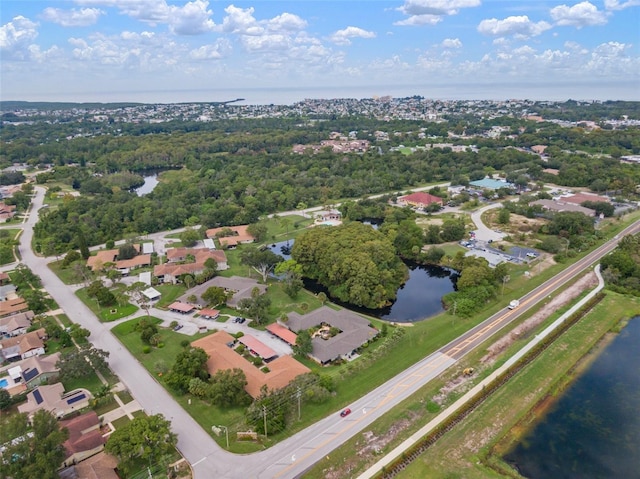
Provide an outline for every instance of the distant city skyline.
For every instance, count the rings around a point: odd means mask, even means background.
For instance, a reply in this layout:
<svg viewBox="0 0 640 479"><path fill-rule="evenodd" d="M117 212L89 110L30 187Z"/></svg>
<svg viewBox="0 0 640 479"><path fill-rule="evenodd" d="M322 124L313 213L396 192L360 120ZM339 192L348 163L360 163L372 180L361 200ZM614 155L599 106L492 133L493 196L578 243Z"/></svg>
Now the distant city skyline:
<svg viewBox="0 0 640 479"><path fill-rule="evenodd" d="M244 98L246 104L288 104L308 98L367 98L375 96L420 96L439 99L640 100L640 0L567 1L419 0L391 1L262 1L244 2L144 0L93 0L31 1L3 0L0 12L0 100L161 103L223 101Z"/></svg>

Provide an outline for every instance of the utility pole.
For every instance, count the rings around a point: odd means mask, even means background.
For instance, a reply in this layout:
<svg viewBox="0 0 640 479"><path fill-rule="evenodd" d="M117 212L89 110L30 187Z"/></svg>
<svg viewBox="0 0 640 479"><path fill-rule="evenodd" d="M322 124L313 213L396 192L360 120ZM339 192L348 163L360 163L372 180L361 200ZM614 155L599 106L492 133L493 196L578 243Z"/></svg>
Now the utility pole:
<svg viewBox="0 0 640 479"><path fill-rule="evenodd" d="M265 437L268 437L267 430L267 424L266 411L266 407L267 406L263 405L263 413L264 423Z"/></svg>
<svg viewBox="0 0 640 479"><path fill-rule="evenodd" d="M297 390L298 408L298 420L302 419L301 418L301 390L299 386L298 386Z"/></svg>

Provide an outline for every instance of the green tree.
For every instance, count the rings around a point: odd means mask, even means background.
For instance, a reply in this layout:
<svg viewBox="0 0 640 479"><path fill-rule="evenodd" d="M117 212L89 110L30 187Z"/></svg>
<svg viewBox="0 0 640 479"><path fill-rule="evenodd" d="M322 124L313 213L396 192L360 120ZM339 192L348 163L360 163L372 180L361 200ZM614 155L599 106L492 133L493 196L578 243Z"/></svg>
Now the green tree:
<svg viewBox="0 0 640 479"><path fill-rule="evenodd" d="M268 249L259 249L253 246L249 246L242 251L240 255L240 259L241 263L248 266L253 269L262 276L263 283L266 283L268 274L273 271L276 265L283 260L281 256L277 255Z"/></svg>
<svg viewBox="0 0 640 479"><path fill-rule="evenodd" d="M291 299L295 298L304 285L302 281L302 266L292 259L290 259L279 263L275 269L275 274L280 277L284 283L284 291Z"/></svg>
<svg viewBox="0 0 640 479"><path fill-rule="evenodd" d="M268 309L271 304L271 300L264 294L261 294L259 289L257 287L252 289L251 297L240 300L238 304L239 309L245 311L247 316L248 316L255 320L257 324L261 324L267 320Z"/></svg>
<svg viewBox="0 0 640 479"><path fill-rule="evenodd" d="M2 454L3 459L0 470L2 477L17 479L59 479L58 470L66 455L63 445L69 434L67 429L61 430L55 416L46 410L37 410L34 415L30 426L27 414L16 414L11 416L7 428L13 438L18 439L5 444Z"/></svg>
<svg viewBox="0 0 640 479"><path fill-rule="evenodd" d="M12 399L10 394L6 389L2 388L0 390L0 411L3 411L7 409L13 404Z"/></svg>
<svg viewBox="0 0 640 479"><path fill-rule="evenodd" d="M104 373L108 372L109 368L107 360L109 356L109 352L93 347L90 345L85 345L76 350L66 352L62 353L56 365L60 372L59 374L62 381L66 381L79 378L87 374L87 368L90 367L99 372Z"/></svg>
<svg viewBox="0 0 640 479"><path fill-rule="evenodd" d="M201 298L209 304L207 305L214 306L225 303L227 299L227 296L224 288L213 286L208 288L202 293Z"/></svg>
<svg viewBox="0 0 640 479"><path fill-rule="evenodd" d="M120 459L119 467L128 474L135 472L134 468L139 466L139 460L146 464L153 464L158 462L162 456L173 454L178 437L171 430L171 423L160 414L150 416L139 416L119 428L110 435L105 446L105 451Z"/></svg>
<svg viewBox="0 0 640 479"><path fill-rule="evenodd" d="M193 229L188 229L180 233L179 237L184 247L191 247L195 246L197 242L201 239L200 234L197 230Z"/></svg>
<svg viewBox="0 0 640 479"><path fill-rule="evenodd" d="M297 334L296 343L293 348L294 353L300 356L305 357L312 352L313 348L311 336L308 330L300 330Z"/></svg>
<svg viewBox="0 0 640 479"><path fill-rule="evenodd" d="M133 244L129 243L125 243L119 247L118 252L118 260L122 260L131 259L137 255L137 251Z"/></svg>
<svg viewBox="0 0 640 479"><path fill-rule="evenodd" d="M219 406L224 407L239 406L246 405L250 402L250 398L244 388L248 383L244 372L238 368L233 369L219 370L211 377L210 396L213 403Z"/></svg>
<svg viewBox="0 0 640 479"><path fill-rule="evenodd" d="M395 298L399 286L405 282L408 275L407 268L396 254L395 247L385 235L367 225L357 222L353 222L341 226L329 228L314 228L305 232L297 238L292 250L292 256L302 267L305 276L316 280L327 288L331 296L356 305L374 308L382 307Z"/></svg>
<svg viewBox="0 0 640 479"><path fill-rule="evenodd" d="M256 242L260 242L264 241L267 237L268 230L266 224L262 222L250 224L247 228L247 232L255 238Z"/></svg>
<svg viewBox="0 0 640 479"><path fill-rule="evenodd" d="M510 218L510 212L509 210L505 208L501 208L498 214L498 223L499 223L504 225L509 224Z"/></svg>
<svg viewBox="0 0 640 479"><path fill-rule="evenodd" d="M190 348L182 351L177 355L176 360L170 372L165 379L168 385L173 389L183 394L187 392L189 387L189 383L192 378L198 378L206 382L209 378L209 374L207 368L207 361L209 357L203 349L199 348Z"/></svg>
<svg viewBox="0 0 640 479"><path fill-rule="evenodd" d="M441 236L442 240L446 242L457 241L461 240L465 235L465 225L463 219L450 219L444 221L441 228Z"/></svg>

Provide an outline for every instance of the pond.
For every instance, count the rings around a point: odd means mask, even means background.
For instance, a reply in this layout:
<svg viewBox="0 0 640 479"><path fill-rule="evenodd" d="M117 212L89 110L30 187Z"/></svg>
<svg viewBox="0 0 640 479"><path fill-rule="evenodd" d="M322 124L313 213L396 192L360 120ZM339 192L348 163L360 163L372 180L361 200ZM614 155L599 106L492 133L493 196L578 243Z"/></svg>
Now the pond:
<svg viewBox="0 0 640 479"><path fill-rule="evenodd" d="M159 183L158 178L158 173L154 172L153 174L148 174L147 176L143 176L144 181L143 185L139 187L134 189L134 192L139 196L143 196L151 192L157 185Z"/></svg>
<svg viewBox="0 0 640 479"><path fill-rule="evenodd" d="M511 464L524 476L530 479L582 479L586 478L625 479L640 477L640 377L638 370L640 363L640 318L635 316L582 376L569 388L545 417L504 459Z"/></svg>
<svg viewBox="0 0 640 479"><path fill-rule="evenodd" d="M397 298L390 306L375 310L364 308L360 308L348 303L343 303L332 298L335 303L348 309L382 319L397 322L416 322L435 315L443 311L442 296L455 290L456 272L450 269L431 265L420 265L410 262L405 262L409 270L409 280L397 290ZM293 240L271 244L270 250L286 259L290 259L290 252L286 245L293 246ZM327 289L312 280L304 280L305 288L314 293L324 292L328 296Z"/></svg>

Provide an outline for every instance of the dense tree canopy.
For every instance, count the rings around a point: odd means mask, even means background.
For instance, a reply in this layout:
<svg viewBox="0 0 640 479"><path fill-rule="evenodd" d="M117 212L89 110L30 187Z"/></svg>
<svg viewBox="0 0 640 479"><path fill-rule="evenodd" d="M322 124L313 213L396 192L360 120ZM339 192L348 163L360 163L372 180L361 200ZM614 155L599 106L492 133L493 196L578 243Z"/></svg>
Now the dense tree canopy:
<svg viewBox="0 0 640 479"><path fill-rule="evenodd" d="M66 455L63 443L68 437L68 430L60 429L57 419L49 411L39 410L34 414L30 426L27 414L16 414L12 415L3 434L16 440L5 443L2 453L2 462L0 469L0 477L18 479L59 479L58 470Z"/></svg>
<svg viewBox="0 0 640 479"><path fill-rule="evenodd" d="M123 425L110 435L105 447L106 451L120 459L119 468L129 474L137 472L134 468L138 459L147 464L155 464L162 456L171 454L175 449L177 437L171 430L171 423L159 414L151 416L138 416L131 421Z"/></svg>
<svg viewBox="0 0 640 479"><path fill-rule="evenodd" d="M407 269L397 255L395 247L385 235L362 223L352 222L341 226L328 228L316 227L298 237L292 249L292 256L302 267L304 276L316 280L328 289L330 294L342 301L374 309L385 306L396 297L396 291L407 279Z"/></svg>
<svg viewBox="0 0 640 479"><path fill-rule="evenodd" d="M617 248L610 254L603 257L601 261L602 274L609 288L622 293L640 296L640 234L625 236L620 242Z"/></svg>

